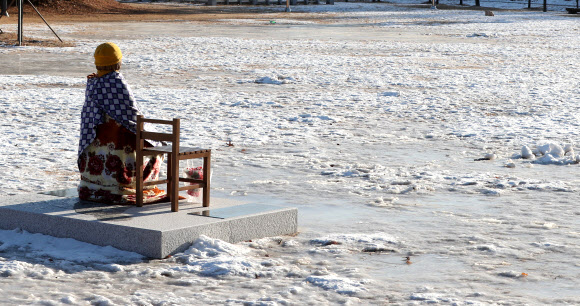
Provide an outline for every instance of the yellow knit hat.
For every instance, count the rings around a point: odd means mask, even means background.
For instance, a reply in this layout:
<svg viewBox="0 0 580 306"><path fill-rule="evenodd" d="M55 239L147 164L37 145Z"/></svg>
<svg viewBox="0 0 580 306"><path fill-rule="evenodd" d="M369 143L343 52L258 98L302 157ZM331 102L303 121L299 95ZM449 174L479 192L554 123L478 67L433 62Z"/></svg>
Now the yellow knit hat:
<svg viewBox="0 0 580 306"><path fill-rule="evenodd" d="M122 58L122 53L120 49L116 44L109 42L101 44L97 47L94 54L95 62L95 66L101 67L114 65L120 62Z"/></svg>

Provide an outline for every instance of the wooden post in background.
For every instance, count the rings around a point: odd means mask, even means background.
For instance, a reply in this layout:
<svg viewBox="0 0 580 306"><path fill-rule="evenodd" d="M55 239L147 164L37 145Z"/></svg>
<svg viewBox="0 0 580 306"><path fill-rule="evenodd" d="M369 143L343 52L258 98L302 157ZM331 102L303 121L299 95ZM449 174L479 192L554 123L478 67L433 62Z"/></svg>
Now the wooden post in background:
<svg viewBox="0 0 580 306"><path fill-rule="evenodd" d="M18 39L18 45L21 46L22 46L23 38L23 0L17 0L18 12L18 27L17 31Z"/></svg>

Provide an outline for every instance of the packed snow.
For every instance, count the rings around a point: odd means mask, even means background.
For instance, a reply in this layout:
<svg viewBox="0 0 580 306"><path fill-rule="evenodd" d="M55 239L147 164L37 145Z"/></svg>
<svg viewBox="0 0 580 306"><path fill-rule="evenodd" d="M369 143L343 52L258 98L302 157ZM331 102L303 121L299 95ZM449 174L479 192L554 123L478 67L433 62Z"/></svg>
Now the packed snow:
<svg viewBox="0 0 580 306"><path fill-rule="evenodd" d="M273 20L267 14L251 20L225 19L210 25L192 22L54 25L64 36L75 40L75 47L57 48L0 46L0 128L2 183L1 196L73 188L77 185L76 152L80 112L84 96L85 75L92 72L91 54L99 43L112 40L124 50L123 73L148 116L160 118L182 117L183 144L213 148L212 194L251 201L299 207L299 232L294 236L272 237L232 244L202 235L184 252L162 260L150 260L137 254L19 230L0 230L0 304L186 305L225 304L233 305L404 304L580 304L579 181L576 176L579 165L580 74L573 64L580 61L580 21L562 11L571 1L552 2L549 12L523 10L527 1L485 2L481 5L515 10L497 10L492 18L477 10L442 10L384 3L346 3L293 7L293 12L311 12L311 18ZM47 36L45 25L29 25L27 35ZM4 31L14 31L14 25L2 25ZM95 36L83 34L88 28Z"/></svg>

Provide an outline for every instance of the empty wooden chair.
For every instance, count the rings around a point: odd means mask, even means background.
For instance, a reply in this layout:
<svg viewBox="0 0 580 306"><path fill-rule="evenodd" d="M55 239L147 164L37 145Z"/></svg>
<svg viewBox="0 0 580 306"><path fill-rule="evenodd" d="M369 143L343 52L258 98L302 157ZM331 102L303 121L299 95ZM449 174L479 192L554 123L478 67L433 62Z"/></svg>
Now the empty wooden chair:
<svg viewBox="0 0 580 306"><path fill-rule="evenodd" d="M138 207L143 207L143 187L146 186L167 183L167 193L171 201L171 209L174 213L178 211L179 191L192 189L203 188L202 199L203 207L209 207L210 199L210 176L211 150L207 149L184 147L180 147L180 119L175 118L171 121L167 120L151 119L147 119L140 115L137 118L136 136L137 141L136 152L136 202ZM143 182L143 156L167 154L167 178L154 181ZM203 158L203 177L200 179L196 179L180 177L179 168L179 161L186 159L194 159L196 158ZM172 130L171 134L148 131L144 131L144 123L171 125ZM150 140L167 142L171 142L171 145L167 145L154 147L144 147L145 140ZM179 182L191 183L180 187Z"/></svg>

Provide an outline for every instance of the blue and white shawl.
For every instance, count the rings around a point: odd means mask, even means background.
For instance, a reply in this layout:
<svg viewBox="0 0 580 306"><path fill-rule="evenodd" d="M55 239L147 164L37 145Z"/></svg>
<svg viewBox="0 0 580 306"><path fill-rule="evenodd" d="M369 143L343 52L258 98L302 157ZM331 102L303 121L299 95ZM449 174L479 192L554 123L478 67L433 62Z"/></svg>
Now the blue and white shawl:
<svg viewBox="0 0 580 306"><path fill-rule="evenodd" d="M136 134L136 125L137 115L141 114L140 108L135 99L127 83L121 73L115 71L103 76L88 79L85 95L85 102L82 110L81 117L80 139L78 150L78 156L92 143L96 136L96 129L99 124L105 123L105 113L130 131Z"/></svg>

